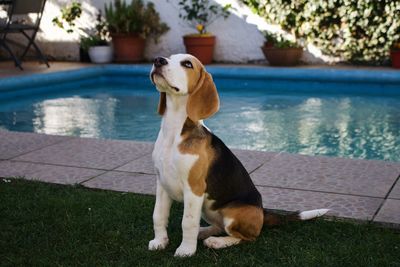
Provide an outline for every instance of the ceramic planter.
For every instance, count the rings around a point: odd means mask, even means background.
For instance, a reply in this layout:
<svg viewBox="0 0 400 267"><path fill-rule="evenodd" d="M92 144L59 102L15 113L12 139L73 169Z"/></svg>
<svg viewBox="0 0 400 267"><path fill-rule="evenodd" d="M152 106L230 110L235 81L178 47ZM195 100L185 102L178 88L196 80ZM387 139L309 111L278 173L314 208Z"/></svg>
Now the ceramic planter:
<svg viewBox="0 0 400 267"><path fill-rule="evenodd" d="M390 52L390 56L393 69L394 68L399 68L400 70L400 50L393 50L393 48Z"/></svg>
<svg viewBox="0 0 400 267"><path fill-rule="evenodd" d="M112 61L113 55L113 51L111 46L92 46L94 47L90 47L88 51L91 62L96 63L108 63Z"/></svg>
<svg viewBox="0 0 400 267"><path fill-rule="evenodd" d="M113 34L111 35L114 48L114 57L115 61L120 62L138 62L143 60L144 56L145 40L140 36L136 34Z"/></svg>
<svg viewBox="0 0 400 267"><path fill-rule="evenodd" d="M184 44L186 48L186 52L196 57L204 64L209 64L212 62L213 58L215 44L216 40L215 36L209 35L187 35L183 37Z"/></svg>
<svg viewBox="0 0 400 267"><path fill-rule="evenodd" d="M275 66L293 66L298 64L302 55L304 49L300 48L280 48L263 46L261 48L266 58L270 64L270 65Z"/></svg>

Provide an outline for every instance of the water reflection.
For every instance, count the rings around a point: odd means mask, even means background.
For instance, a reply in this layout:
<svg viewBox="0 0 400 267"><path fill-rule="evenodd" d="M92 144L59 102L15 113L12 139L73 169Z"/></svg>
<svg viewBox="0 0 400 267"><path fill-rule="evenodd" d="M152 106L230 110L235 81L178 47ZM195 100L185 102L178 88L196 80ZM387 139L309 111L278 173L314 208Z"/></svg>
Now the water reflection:
<svg viewBox="0 0 400 267"><path fill-rule="evenodd" d="M208 122L209 126L220 136L226 139L229 143L238 148L271 151L282 151L312 155L323 155L355 158L382 159L400 161L400 120L398 120L400 111L400 99L396 98L362 97L338 97L326 96L322 97L292 96L258 96L238 97L226 96L226 103L230 97L236 100L222 106L222 112L212 121ZM226 124L230 125L230 130L226 131ZM239 111L237 106L242 106Z"/></svg>
<svg viewBox="0 0 400 267"><path fill-rule="evenodd" d="M118 101L118 100L112 97L99 97L95 99L77 97L46 100L34 105L34 111L33 126L35 132L49 134L61 134L86 137L102 137L101 133L105 130L108 132L112 132L115 127L115 111Z"/></svg>
<svg viewBox="0 0 400 267"><path fill-rule="evenodd" d="M251 92L241 95L231 92L221 92L221 111L206 123L225 143L232 147L257 150L298 153L310 155L323 155L356 158L377 159L400 161L400 98L342 96L266 95L261 92ZM12 130L88 137L155 141L161 120L155 111L159 97L151 91L143 91L122 89L108 93L92 91L90 93L73 96L66 95L49 99L32 99L22 100L14 105L0 105L0 127Z"/></svg>

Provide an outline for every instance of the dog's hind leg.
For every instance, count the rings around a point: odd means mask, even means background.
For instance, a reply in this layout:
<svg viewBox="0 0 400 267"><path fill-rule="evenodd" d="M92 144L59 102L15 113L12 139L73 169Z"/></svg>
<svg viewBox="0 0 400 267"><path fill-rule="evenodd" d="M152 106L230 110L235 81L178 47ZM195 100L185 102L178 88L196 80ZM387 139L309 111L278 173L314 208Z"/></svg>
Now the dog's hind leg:
<svg viewBox="0 0 400 267"><path fill-rule="evenodd" d="M210 248L217 249L225 248L231 246L238 244L242 241L242 239L230 236L218 237L210 236L212 237L209 237L203 241L204 245Z"/></svg>
<svg viewBox="0 0 400 267"><path fill-rule="evenodd" d="M198 238L199 240L203 240L213 235L217 235L222 233L224 232L221 228L214 225L209 225L211 226L204 227L200 227Z"/></svg>
<svg viewBox="0 0 400 267"><path fill-rule="evenodd" d="M218 249L227 247L238 244L242 241L252 241L256 239L260 233L263 226L263 209L259 207L250 205L240 205L238 206L233 206L225 208L221 212L223 216L224 228L225 232L230 236L221 237L217 237L211 236L204 240L204 245L211 248Z"/></svg>

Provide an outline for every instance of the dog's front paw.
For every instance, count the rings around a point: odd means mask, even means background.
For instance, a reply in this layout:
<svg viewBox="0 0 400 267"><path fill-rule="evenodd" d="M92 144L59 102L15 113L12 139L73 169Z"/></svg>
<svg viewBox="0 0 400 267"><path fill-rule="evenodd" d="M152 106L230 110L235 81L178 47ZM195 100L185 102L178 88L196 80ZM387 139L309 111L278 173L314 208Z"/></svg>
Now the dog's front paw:
<svg viewBox="0 0 400 267"><path fill-rule="evenodd" d="M160 239L154 239L149 242L149 244L148 249L152 251L155 250L160 250L165 249L165 248L168 244L169 241L167 237Z"/></svg>
<svg viewBox="0 0 400 267"><path fill-rule="evenodd" d="M196 251L196 246L190 246L182 244L181 244L176 251L174 255L176 257L189 257L194 255Z"/></svg>

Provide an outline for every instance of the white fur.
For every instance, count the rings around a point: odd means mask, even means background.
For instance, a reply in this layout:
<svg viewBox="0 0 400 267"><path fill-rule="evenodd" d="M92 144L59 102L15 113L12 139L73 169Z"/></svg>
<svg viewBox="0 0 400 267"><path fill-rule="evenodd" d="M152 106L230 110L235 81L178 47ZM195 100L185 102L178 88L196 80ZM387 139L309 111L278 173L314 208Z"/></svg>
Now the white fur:
<svg viewBox="0 0 400 267"><path fill-rule="evenodd" d="M175 256L192 256L196 252L197 246L197 239L199 231L201 215L201 210L204 198L204 196L196 196L191 190L189 185L185 183L184 198L184 211L182 223L182 234L183 236L181 245L178 248L175 253Z"/></svg>
<svg viewBox="0 0 400 267"><path fill-rule="evenodd" d="M185 107L186 96L173 96L167 95L167 105L168 107L161 123L161 127L152 155L155 167L159 174L159 180L164 189L172 199L182 202L183 200L183 194L184 184L188 177L191 168L198 158L198 155L181 154L178 147L181 142L181 130L186 119L186 105Z"/></svg>
<svg viewBox="0 0 400 267"><path fill-rule="evenodd" d="M153 250L164 249L167 245L169 241L166 228L167 228L170 209L172 201L167 192L163 188L160 184L159 178L157 181L157 193L156 202L153 214L154 228L155 238L149 242L149 250Z"/></svg>
<svg viewBox="0 0 400 267"><path fill-rule="evenodd" d="M330 209L315 209L317 210L312 210L300 212L299 214L299 218L302 220L307 220L315 218L320 217L326 214Z"/></svg>
<svg viewBox="0 0 400 267"><path fill-rule="evenodd" d="M177 54L170 57L171 58L166 58L168 64L163 66L161 70L163 78L159 77L156 74L154 77L154 81L158 90L162 92L169 92L173 94L183 95L187 94L189 89L188 86L188 79L184 67L182 67L181 62L189 59L193 57L191 55L183 54ZM175 92L177 91L171 88L175 87L179 89L179 92ZM155 67L153 65L152 73Z"/></svg>
<svg viewBox="0 0 400 267"><path fill-rule="evenodd" d="M234 220L234 219L226 217L224 217L223 220L225 232L229 234L232 234L230 233L229 232L229 227Z"/></svg>

